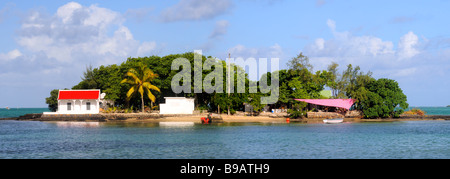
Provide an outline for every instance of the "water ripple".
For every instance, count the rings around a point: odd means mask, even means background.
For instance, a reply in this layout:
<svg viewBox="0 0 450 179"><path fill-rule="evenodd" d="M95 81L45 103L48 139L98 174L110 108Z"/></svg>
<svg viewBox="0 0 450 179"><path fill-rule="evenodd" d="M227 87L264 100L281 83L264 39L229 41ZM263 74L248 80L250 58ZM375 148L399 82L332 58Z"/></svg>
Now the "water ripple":
<svg viewBox="0 0 450 179"><path fill-rule="evenodd" d="M244 159L261 158L446 158L450 158L450 121L426 121L383 123L362 123L331 125L316 124L312 125L296 124L283 124L263 125L255 124L196 126L185 128L162 128L155 125L133 125L109 124L96 127L59 127L53 123L21 121L0 121L0 158L164 158L240 158Z"/></svg>

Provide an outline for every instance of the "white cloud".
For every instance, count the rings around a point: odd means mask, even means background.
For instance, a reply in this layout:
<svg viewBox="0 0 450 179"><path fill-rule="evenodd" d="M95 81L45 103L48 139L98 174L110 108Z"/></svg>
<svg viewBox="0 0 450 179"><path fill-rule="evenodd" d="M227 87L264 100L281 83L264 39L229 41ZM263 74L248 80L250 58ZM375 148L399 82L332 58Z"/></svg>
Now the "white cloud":
<svg viewBox="0 0 450 179"><path fill-rule="evenodd" d="M392 76L401 77L409 76L412 75L418 70L417 67L413 67L409 68L403 69L393 71L393 72Z"/></svg>
<svg viewBox="0 0 450 179"><path fill-rule="evenodd" d="M0 76L4 80L0 82L0 86L7 87L18 94L24 93L23 89L27 89L31 86L36 86L32 94L20 100L19 104L27 104L28 100L33 99L38 104L44 104L43 99L48 96L50 90L58 88L70 88L78 83L86 66L92 63L94 67L122 62L129 57L138 56L146 56L154 54L158 44L151 41L141 42L135 39L131 30L124 25L125 20L124 15L106 8L102 8L97 5L84 6L75 2L70 2L58 8L54 15L41 10L32 10L20 20L21 25L14 38L18 45L17 49L6 52L0 51Z"/></svg>
<svg viewBox="0 0 450 179"><path fill-rule="evenodd" d="M327 22L328 27L333 31L335 31L336 27L336 25L335 21L334 21L330 19L328 19Z"/></svg>
<svg viewBox="0 0 450 179"><path fill-rule="evenodd" d="M163 22L168 22L188 20L195 20L210 19L225 13L232 7L232 2L229 0L180 0L177 4L167 9L162 12L160 17Z"/></svg>
<svg viewBox="0 0 450 179"><path fill-rule="evenodd" d="M18 44L27 50L33 53L43 53L49 58L62 63L73 63L85 65L90 63L94 66L107 63L117 63L122 61L128 57L145 54L150 54L150 50L155 48L149 48L149 44L156 46L156 42L140 42L134 39L133 35L129 29L123 25L124 17L119 13L106 8L98 7L97 5L85 6L75 2L70 2L58 8L56 13L52 16L44 16L42 13L35 11L25 18L21 27L17 40Z"/></svg>
<svg viewBox="0 0 450 179"><path fill-rule="evenodd" d="M332 62L338 62L340 71L345 70L348 64L361 67L361 71L365 72L372 71L375 78L390 78L398 81L405 93L410 93L417 88L423 90L428 87L417 87L417 81L422 81L432 87L436 83L442 84L439 90L449 85L446 79L449 74L448 58L450 60L449 39L436 37L428 38L416 34L412 31L408 31L393 41L384 39L378 36L364 35L356 35L348 31L336 31L337 27L337 23L332 20L328 20L324 24L328 26L332 37L328 38L318 37L303 48L302 52L310 58L310 63L314 66L314 70L324 70Z"/></svg>
<svg viewBox="0 0 450 179"><path fill-rule="evenodd" d="M284 54L282 47L278 44L277 43L273 45L274 46L269 47L269 56L272 58L282 58L282 57Z"/></svg>
<svg viewBox="0 0 450 179"><path fill-rule="evenodd" d="M420 53L418 49L415 48L418 43L418 37L414 33L410 31L402 37L401 37L400 41L398 45L398 51L399 59L407 59L412 57Z"/></svg>
<svg viewBox="0 0 450 179"><path fill-rule="evenodd" d="M318 50L323 50L324 49L324 45L325 41L323 38L318 38L317 40L316 38L315 44Z"/></svg>
<svg viewBox="0 0 450 179"><path fill-rule="evenodd" d="M304 53L310 57L312 65L319 68L317 70L325 69L332 61L339 63L345 68L345 65L349 64L358 65L367 70L385 72L397 77L411 75L420 71L412 67L411 64L418 61L416 57L422 52L418 49L420 42L417 36L413 32L409 32L401 37L396 49L393 42L384 40L378 37L364 35L360 36L356 36L347 31L340 32L336 30L336 22L330 19L326 23L334 37L330 39L317 38L313 43L307 45L304 49Z"/></svg>
<svg viewBox="0 0 450 179"><path fill-rule="evenodd" d="M200 50L201 48L204 52L208 52L215 47L216 44L221 40L222 40L222 37L227 34L229 23L227 20L220 20L215 23L215 26L213 30L209 36L207 42L206 42L199 47Z"/></svg>
<svg viewBox="0 0 450 179"><path fill-rule="evenodd" d="M60 19L62 23L67 24L74 24L86 26L105 27L111 24L119 24L123 22L123 19L120 13L113 11L109 9L99 7L96 5L92 5L89 7L84 7L80 4L75 2L70 2L60 7L59 7L56 13L56 17Z"/></svg>
<svg viewBox="0 0 450 179"><path fill-rule="evenodd" d="M138 49L137 55L140 56L147 56L153 51L156 49L156 43L154 42L144 42Z"/></svg>
<svg viewBox="0 0 450 179"><path fill-rule="evenodd" d="M55 13L50 14L42 9L32 10L27 14L22 16L20 28L16 30L16 41L18 45L17 49L7 52L0 51L0 78L1 76L0 87L8 87L2 91L10 91L13 96L24 94L30 94L20 99L14 99L7 96L1 96L1 98L19 105L28 105L30 100L34 102L33 106L45 106L43 99L49 95L50 90L60 88L70 88L78 83L86 66L90 64L94 66L105 65L122 62L131 56L144 55L152 55L157 46L155 42L148 41L142 42L135 39L129 28L124 25L125 19L124 14L96 5L85 6L75 2L70 2L58 8ZM25 92L30 86L34 86L33 93Z"/></svg>
<svg viewBox="0 0 450 179"><path fill-rule="evenodd" d="M8 61L13 60L21 56L22 56L22 54L19 50L15 49L16 50L13 50L5 54L0 53L0 61Z"/></svg>
<svg viewBox="0 0 450 179"><path fill-rule="evenodd" d="M269 58L267 59L274 58L282 58L284 54L282 47L278 44L276 43L272 46L268 47L252 48L246 47L240 44L233 47L228 50L228 51L232 56L234 58L242 57L243 59L252 58L257 58L255 59L262 58Z"/></svg>
<svg viewBox="0 0 450 179"><path fill-rule="evenodd" d="M123 19L122 15L109 9L103 8L101 8L95 5L91 5L90 7L84 7L86 8L89 15L87 16L89 17L84 20L84 25L89 26L89 25L103 28L109 26L107 25L115 24L119 24L123 23L124 19Z"/></svg>
<svg viewBox="0 0 450 179"><path fill-rule="evenodd" d="M125 26L121 26L115 31L114 35L115 37L119 37L126 40L132 40L134 39L132 34L130 30L126 27Z"/></svg>
<svg viewBox="0 0 450 179"><path fill-rule="evenodd" d="M308 53L315 56L322 56L345 57L375 57L381 55L394 54L393 43L389 41L384 41L378 37L368 36L353 36L345 31L344 33L336 32L335 34L335 38L328 40L321 38L316 39L314 43L309 45L305 48Z"/></svg>
<svg viewBox="0 0 450 179"><path fill-rule="evenodd" d="M69 2L69 3L59 8L58 7L57 14L56 12L57 17L61 18L63 23L67 23L72 20L74 19L72 19L74 16L74 12L77 11L82 10L82 6L79 4L75 2ZM32 20L36 19L36 17L35 17L30 20Z"/></svg>
<svg viewBox="0 0 450 179"><path fill-rule="evenodd" d="M228 25L229 27L229 22L225 20L220 20L222 21L217 21L215 27L213 31L209 37L210 38L215 38L220 37L226 34L227 33Z"/></svg>

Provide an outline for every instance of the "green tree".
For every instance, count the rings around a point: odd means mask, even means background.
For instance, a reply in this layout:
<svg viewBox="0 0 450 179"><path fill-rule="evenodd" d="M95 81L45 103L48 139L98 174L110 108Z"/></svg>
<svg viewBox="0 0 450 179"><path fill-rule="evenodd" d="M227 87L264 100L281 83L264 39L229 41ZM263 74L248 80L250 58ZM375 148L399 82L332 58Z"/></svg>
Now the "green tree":
<svg viewBox="0 0 450 179"><path fill-rule="evenodd" d="M343 78L344 85L343 87L345 91L346 96L350 98L355 98L353 97L359 94L356 94L359 88L366 86L369 82L371 82L373 78L371 76L372 74L369 70L369 72L365 74L362 72L360 72L360 68L361 67L357 66L353 69L351 64L349 64L347 69L342 75L344 79Z"/></svg>
<svg viewBox="0 0 450 179"><path fill-rule="evenodd" d="M337 73L338 64L334 63L328 67L328 77L327 86L333 89L333 94L335 98L343 99L350 98L357 99L358 102L360 99L354 96L361 96L358 93L360 88L365 86L369 81L373 79L371 76L372 74L370 71L366 73L361 72L359 66L353 67L351 64L347 65L347 69L342 72L341 74Z"/></svg>
<svg viewBox="0 0 450 179"><path fill-rule="evenodd" d="M58 109L58 99L57 101L59 90L57 89L55 89L50 92L50 97L46 98L46 102L48 105L48 109L52 112L56 112Z"/></svg>
<svg viewBox="0 0 450 179"><path fill-rule="evenodd" d="M159 88L151 84L151 83L154 79L158 77L158 75L154 73L145 65L141 63L140 65L135 68L130 68L126 74L126 78L121 81L121 83L126 83L132 85L127 93L127 101L129 101L133 95L134 94L138 92L140 94L141 98L142 106L141 104L142 112L144 112L144 107L145 109L144 102L144 93L146 93L151 102L155 102L156 98L151 92L150 90L154 90L160 92Z"/></svg>
<svg viewBox="0 0 450 179"><path fill-rule="evenodd" d="M222 65L223 78L219 78L217 82L222 82L224 87L223 92L215 92L211 94L203 93L205 95L210 95L205 97L209 99L208 104L214 112L217 109L220 113L225 112L230 112L230 114L234 114L236 110L237 111L242 109L245 102L249 102L248 98L249 94L249 82L248 77L243 68L234 64L230 64L230 67L228 67L225 61L219 61ZM245 85L244 93L238 91L238 85ZM232 90L230 86L230 92L228 95L228 81L227 81L229 77L231 77L230 81L230 85L234 86ZM230 68L230 76L227 75L228 68ZM241 74L244 78L237 77ZM209 71L205 72L208 73Z"/></svg>
<svg viewBox="0 0 450 179"><path fill-rule="evenodd" d="M289 74L280 73L280 76L285 75L287 76L279 81L287 80L287 85L294 91L291 91L291 98L320 98L320 93L324 88L324 87L328 82L332 75L328 71L322 70L324 71L317 71L314 73L312 73L313 66L309 62L309 58L301 53L296 57L290 60L287 65L289 66Z"/></svg>
<svg viewBox="0 0 450 179"><path fill-rule="evenodd" d="M115 64L107 66L103 66L103 65L98 68L96 68L92 71L94 72L96 81L97 81L98 89L101 89L102 92L106 93L105 99L113 100L114 101L119 100L122 94L122 89L125 85L120 83L122 80L123 72L122 74L119 67Z"/></svg>
<svg viewBox="0 0 450 179"><path fill-rule="evenodd" d="M58 101L59 89L55 89L50 92L50 97L47 97L46 100L46 104L48 104L48 109L52 112L56 112L58 109ZM66 87L64 90L68 90Z"/></svg>
<svg viewBox="0 0 450 179"><path fill-rule="evenodd" d="M262 103L261 98L262 97L265 95L259 92L257 93L250 93L248 96L248 103L252 106L254 111L260 112L266 105Z"/></svg>
<svg viewBox="0 0 450 179"><path fill-rule="evenodd" d="M86 70L83 74L82 81L76 85L71 88L74 89L99 89L106 94L105 99L111 100L120 104L124 103L126 98L125 96L126 92L125 85L120 83L122 80L124 73L121 72L121 66L114 64L113 65L103 66L98 67L93 69L92 66L87 67Z"/></svg>
<svg viewBox="0 0 450 179"><path fill-rule="evenodd" d="M96 75L93 69L92 65L88 65L90 66L86 66L86 70L87 71L83 72L83 77L81 77L82 81L77 85L72 88L75 89L98 89L98 84L96 80Z"/></svg>
<svg viewBox="0 0 450 179"><path fill-rule="evenodd" d="M299 71L303 69L307 69L308 71L312 71L313 67L309 62L309 58L308 57L303 55L302 52L296 57L291 59L287 64L290 70Z"/></svg>
<svg viewBox="0 0 450 179"><path fill-rule="evenodd" d="M190 52L182 54L174 54L161 57L157 56L129 58L120 65L101 66L93 69L91 65L87 66L80 83L73 87L73 89L100 89L108 95L104 98L114 100L116 105L139 106L144 107L144 92L150 100L158 104L163 101L163 97L171 96L195 98L196 109L208 109L215 112L220 108L219 112L242 110L243 103L249 103L258 111L264 107L259 99L270 95L261 93L261 89L256 87L257 93L250 93L249 83L261 83L262 81L252 82L248 79L248 75L241 67L234 65L234 90L229 95L227 89L228 67L224 61L215 59L214 63L223 63L223 78L214 78L210 84L223 83L223 92L206 93L202 84L202 93L194 93L194 58L197 54ZM312 71L313 67L309 62L309 58L301 53L289 61L287 70L279 70L279 87L275 89L279 94L278 102L271 107L287 107L301 115L307 103L295 101L296 98L321 98L320 93L326 85L332 89L334 98L351 98L357 100L356 106L358 110L365 110L367 114L382 114L391 108L373 108L367 106L385 106L384 97L373 90L374 86L368 86L376 80L371 77L371 72L363 73L358 66L354 68L350 63L342 73L338 73L338 64L332 62L327 71ZM176 94L172 91L171 84L172 78L183 69L171 70L172 62L178 58L185 58L191 63L191 93L184 93ZM154 76L147 82L160 90L145 88L143 77L144 67L152 67L153 74L158 74L158 79ZM202 69L202 82L218 67L214 66L209 70ZM238 93L237 85L245 83L245 93ZM245 78L237 79L236 74L244 74ZM203 65L209 57L201 56ZM265 79L272 79L269 71ZM150 90L159 91L153 95ZM133 76L128 74L133 74L140 80L136 80ZM131 95L139 92L141 96ZM394 117L399 112L393 112ZM125 80L122 75L126 74Z"/></svg>
<svg viewBox="0 0 450 179"><path fill-rule="evenodd" d="M363 113L365 118L376 118L380 117L383 118L394 117L398 117L404 110L408 108L407 98L395 80L382 78L377 80L371 80L366 86L359 89L360 98L363 99L359 101L360 107Z"/></svg>
<svg viewBox="0 0 450 179"><path fill-rule="evenodd" d="M326 85L332 89L332 95L335 99L337 97L338 93L338 87L337 89L338 81L337 83L338 75L338 64L334 62L331 62L333 63L329 65L327 69L329 73L329 79Z"/></svg>
<svg viewBox="0 0 450 179"><path fill-rule="evenodd" d="M280 94L279 103L275 104L278 106L287 106L291 109L287 110L291 117L299 117L306 114L304 111L307 103L295 101L294 99L313 99L322 98L320 91L324 90L324 86L328 84L330 80L333 80L333 73L323 70L312 73L313 66L309 62L309 58L300 53L297 57L293 58L289 61L287 65L290 68L287 70L279 70L280 80L280 86L279 90Z"/></svg>

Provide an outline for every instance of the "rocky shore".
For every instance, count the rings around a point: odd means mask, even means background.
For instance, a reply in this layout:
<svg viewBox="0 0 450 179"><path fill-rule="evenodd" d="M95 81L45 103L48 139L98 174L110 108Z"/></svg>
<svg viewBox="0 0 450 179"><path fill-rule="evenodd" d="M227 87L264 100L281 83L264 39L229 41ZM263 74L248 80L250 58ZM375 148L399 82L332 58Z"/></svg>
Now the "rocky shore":
<svg viewBox="0 0 450 179"><path fill-rule="evenodd" d="M108 122L191 122L200 123L202 117L206 117L207 114L181 115L163 115L155 113L111 113L89 114L60 114L44 115L39 113L37 114L28 114L15 118L4 118L0 120L17 120L40 121L85 121ZM286 122L286 115L261 114L258 116L232 115L229 116L225 114L220 115L214 114L216 116L221 119L220 122L263 122L282 123ZM403 121L432 120L450 120L450 116L440 115L426 115L422 116L416 115L403 115L399 118L379 119L364 119L352 117L348 117L344 118L344 122L380 122ZM324 118L312 117L310 118L290 119L289 122L314 123L321 123Z"/></svg>

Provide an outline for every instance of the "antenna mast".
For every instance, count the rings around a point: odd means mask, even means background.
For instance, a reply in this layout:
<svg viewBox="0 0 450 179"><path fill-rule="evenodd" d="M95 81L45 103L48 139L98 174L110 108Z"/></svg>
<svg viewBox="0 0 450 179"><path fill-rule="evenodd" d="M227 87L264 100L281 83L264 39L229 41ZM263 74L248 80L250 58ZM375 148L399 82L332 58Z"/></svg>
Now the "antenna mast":
<svg viewBox="0 0 450 179"><path fill-rule="evenodd" d="M230 62L231 58L230 52L229 54L228 58L229 57L227 61L228 65L227 64L228 78L227 76L228 86L227 84L228 88L228 100L230 100L230 91L231 75L231 66ZM228 104L228 115L230 115L230 104Z"/></svg>

